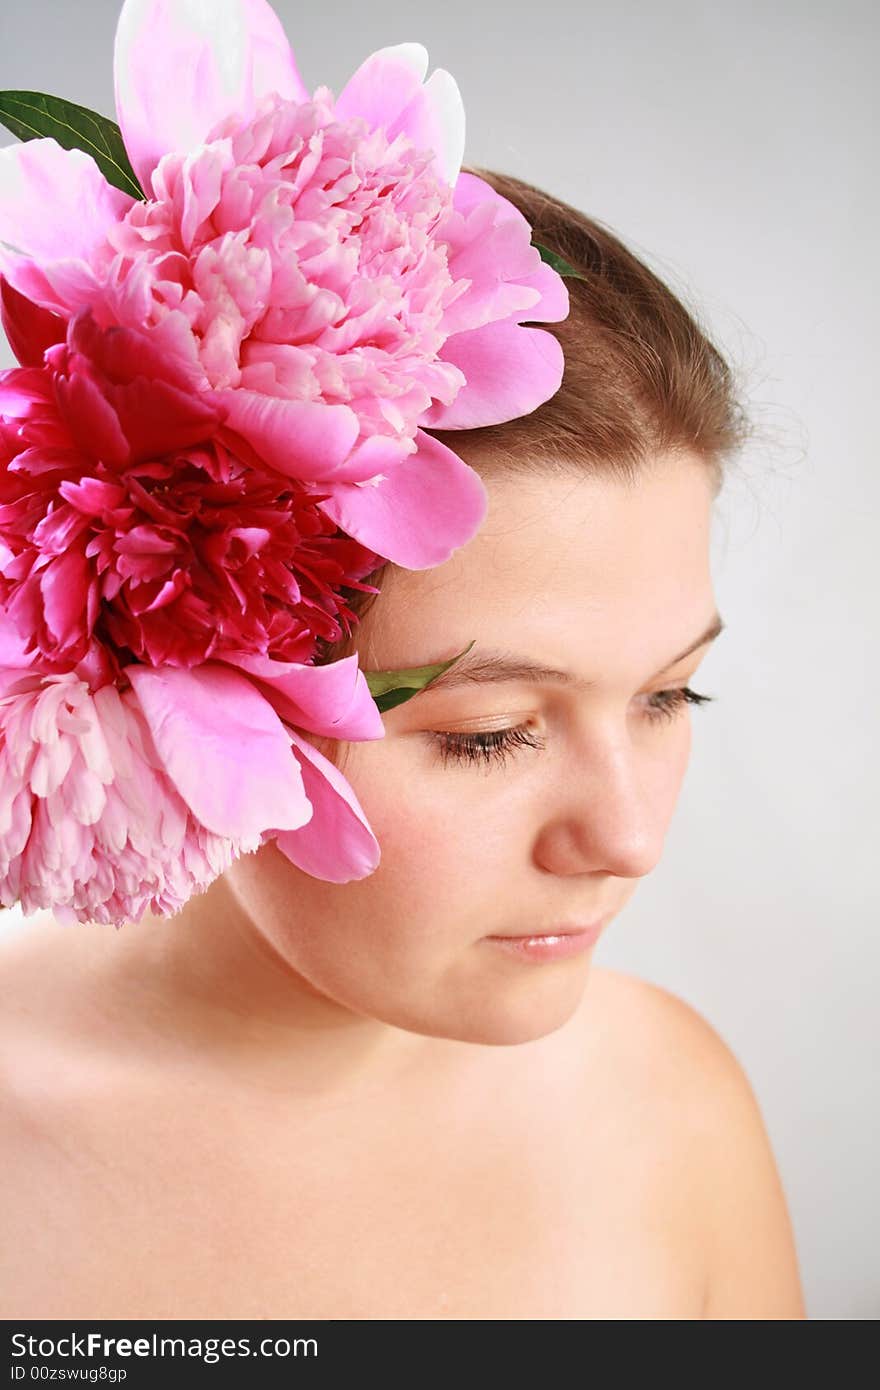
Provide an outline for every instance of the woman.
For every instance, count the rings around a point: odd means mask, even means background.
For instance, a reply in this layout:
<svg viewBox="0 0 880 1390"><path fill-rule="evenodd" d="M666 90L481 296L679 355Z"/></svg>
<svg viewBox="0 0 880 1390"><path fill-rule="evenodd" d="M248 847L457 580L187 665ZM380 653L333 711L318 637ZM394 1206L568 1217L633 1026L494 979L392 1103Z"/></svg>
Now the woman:
<svg viewBox="0 0 880 1390"><path fill-rule="evenodd" d="M691 683L720 628L708 562L712 504L745 428L725 363L672 293L604 227L526 183L481 169L474 170L526 214L536 237L577 267L568 319L550 326L566 352L564 385L543 407L508 424L443 436L484 479L490 499L485 525L444 564L422 572L388 566L370 577L382 593L350 600L361 618L350 639L322 651L322 662L357 650L364 671L425 666L474 646L445 676L384 716L385 738L349 744L311 740L345 772L383 848L378 870L354 883L332 884L300 872L271 842L238 860L173 918L149 917L121 929L61 927L47 914L3 942L0 1313L7 1318L804 1318L791 1222L759 1109L742 1068L707 1020L671 992L591 963L595 942L658 862L689 758Z"/></svg>

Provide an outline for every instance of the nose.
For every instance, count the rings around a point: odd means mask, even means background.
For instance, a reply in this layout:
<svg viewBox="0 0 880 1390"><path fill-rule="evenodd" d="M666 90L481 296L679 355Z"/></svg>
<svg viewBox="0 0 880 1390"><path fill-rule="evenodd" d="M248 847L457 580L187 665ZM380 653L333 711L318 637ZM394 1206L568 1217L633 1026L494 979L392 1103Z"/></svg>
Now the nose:
<svg viewBox="0 0 880 1390"><path fill-rule="evenodd" d="M659 861L684 772L687 751L674 762L649 756L623 734L591 742L582 757L570 758L559 768L550 796L544 804L534 844L534 860L543 870L560 876L599 872L623 878L637 878L649 874Z"/></svg>

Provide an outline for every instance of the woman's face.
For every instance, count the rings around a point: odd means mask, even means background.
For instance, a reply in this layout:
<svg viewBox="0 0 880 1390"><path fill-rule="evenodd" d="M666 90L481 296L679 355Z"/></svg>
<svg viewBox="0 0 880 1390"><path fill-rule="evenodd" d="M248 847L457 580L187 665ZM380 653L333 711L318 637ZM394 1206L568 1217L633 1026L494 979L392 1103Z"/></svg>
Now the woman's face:
<svg viewBox="0 0 880 1390"><path fill-rule="evenodd" d="M614 917L660 858L687 764L691 738L689 705L668 693L689 684L709 646L674 660L710 627L716 615L709 560L713 483L709 469L696 459L663 457L633 485L574 477L488 480L489 511L481 531L444 565L422 572L394 570L357 633L363 670L413 667L446 660L474 641L470 659L493 652L563 670L582 685L519 676L430 687L384 715L384 739L341 745L312 741L341 764L380 843L382 860L372 876L342 886L314 879L294 867L273 844L238 860L226 874L253 924L314 991L351 1010L417 1033L482 1043L518 1043L552 1032L572 1016L584 989L592 952L554 960L523 959L486 938L537 933ZM512 729L519 742L486 754L477 745Z"/></svg>

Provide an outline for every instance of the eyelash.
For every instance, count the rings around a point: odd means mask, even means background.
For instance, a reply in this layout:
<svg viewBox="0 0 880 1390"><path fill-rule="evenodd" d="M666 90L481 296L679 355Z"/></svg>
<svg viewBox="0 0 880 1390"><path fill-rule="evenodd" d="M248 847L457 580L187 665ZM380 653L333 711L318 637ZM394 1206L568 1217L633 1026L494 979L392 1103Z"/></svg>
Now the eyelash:
<svg viewBox="0 0 880 1390"><path fill-rule="evenodd" d="M505 729L474 733L436 731L431 734L444 765L451 759L458 762L482 762L486 764L496 760L503 763L509 753L521 745L540 749L545 746L544 739L530 732L525 725ZM686 704L701 705L716 698L701 694L687 686L654 693L651 699L658 702L649 705L648 721L653 723L670 722L682 711Z"/></svg>

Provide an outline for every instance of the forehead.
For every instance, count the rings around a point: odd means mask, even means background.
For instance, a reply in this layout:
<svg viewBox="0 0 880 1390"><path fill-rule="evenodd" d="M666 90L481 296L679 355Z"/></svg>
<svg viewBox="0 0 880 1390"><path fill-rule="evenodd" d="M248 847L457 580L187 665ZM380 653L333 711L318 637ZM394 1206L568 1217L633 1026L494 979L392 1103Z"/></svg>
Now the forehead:
<svg viewBox="0 0 880 1390"><path fill-rule="evenodd" d="M362 627L370 666L439 659L471 641L549 657L575 656L583 644L621 643L629 633L642 651L653 633L663 651L680 636L690 637L711 614L714 606L709 559L714 482L709 467L690 456L660 456L634 482L574 475L487 476L488 510L481 530L442 565L421 572L392 569Z"/></svg>

